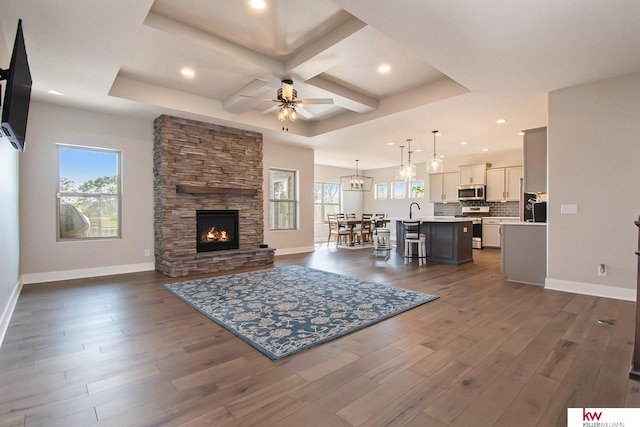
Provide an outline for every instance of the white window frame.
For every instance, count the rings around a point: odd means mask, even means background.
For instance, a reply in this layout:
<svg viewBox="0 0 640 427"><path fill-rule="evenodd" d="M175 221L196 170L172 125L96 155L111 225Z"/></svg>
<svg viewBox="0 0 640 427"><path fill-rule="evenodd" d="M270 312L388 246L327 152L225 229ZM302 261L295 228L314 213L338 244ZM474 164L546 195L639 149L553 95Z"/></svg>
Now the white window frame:
<svg viewBox="0 0 640 427"><path fill-rule="evenodd" d="M314 182L314 193L316 185L321 185L321 202L317 203L314 196L314 224L318 225L323 224L327 217L326 209L325 206L337 206L339 213L342 205L342 196L341 187L340 183L328 182ZM327 203L324 199L324 187L328 185L336 186L338 193L338 203ZM321 219L319 223L315 219L315 206L321 206Z"/></svg>
<svg viewBox="0 0 640 427"><path fill-rule="evenodd" d="M421 180L416 180L418 181L412 181L410 184L410 198L414 198L415 199L420 198L424 198L425 196L425 182ZM422 190L421 192L417 192L418 187L419 188L423 189Z"/></svg>
<svg viewBox="0 0 640 427"><path fill-rule="evenodd" d="M62 241L122 239L122 151L114 149L66 144L56 144L57 154L56 158L58 162L58 174L56 200L56 241ZM61 179L62 181L60 166L60 149L99 152L116 154L116 193L102 193L75 191L64 191L61 187ZM107 199L115 199L117 213L116 228L115 233L109 232L105 234L102 228L102 221L98 221L99 236L95 234L94 229L96 225L95 219L86 217L79 209L74 208L72 216L81 216L90 222L90 227L86 235L64 235L61 226L61 221L62 201L66 198L94 198L102 200ZM69 212L68 206L65 206L65 211ZM80 185L85 183L74 183Z"/></svg>
<svg viewBox="0 0 640 427"><path fill-rule="evenodd" d="M389 184L387 183L378 183L376 184L375 185L375 189L374 198L377 200L385 200L389 199ZM384 187L384 196L381 196L380 193L381 189L383 189Z"/></svg>
<svg viewBox="0 0 640 427"><path fill-rule="evenodd" d="M270 168L268 172L269 176L269 200L268 221L269 231L292 230L298 230L298 210L299 206L298 185L298 172L294 170L275 168ZM289 218L288 222L293 225L285 227L280 226L280 220L276 221L274 216L279 209L275 209L278 205L283 205L289 208L282 211L285 211L284 215L293 215L293 218ZM276 183L281 186L285 186L285 192L288 197L282 198L275 198L276 194L275 187ZM275 174L279 175L284 174L290 175L291 182L288 180L276 179Z"/></svg>
<svg viewBox="0 0 640 427"><path fill-rule="evenodd" d="M391 188L391 199L406 199L407 197L407 187L406 182L402 181L397 181L392 183ZM402 189L400 192L400 187L402 187Z"/></svg>

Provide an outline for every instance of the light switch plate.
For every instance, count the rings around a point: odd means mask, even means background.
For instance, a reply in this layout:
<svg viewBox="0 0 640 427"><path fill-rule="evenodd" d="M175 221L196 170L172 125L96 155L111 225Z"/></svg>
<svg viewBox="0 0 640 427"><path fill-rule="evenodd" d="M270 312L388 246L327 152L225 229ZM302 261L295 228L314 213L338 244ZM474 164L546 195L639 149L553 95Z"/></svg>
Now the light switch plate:
<svg viewBox="0 0 640 427"><path fill-rule="evenodd" d="M577 204L561 204L561 214L576 214L578 213L578 209Z"/></svg>

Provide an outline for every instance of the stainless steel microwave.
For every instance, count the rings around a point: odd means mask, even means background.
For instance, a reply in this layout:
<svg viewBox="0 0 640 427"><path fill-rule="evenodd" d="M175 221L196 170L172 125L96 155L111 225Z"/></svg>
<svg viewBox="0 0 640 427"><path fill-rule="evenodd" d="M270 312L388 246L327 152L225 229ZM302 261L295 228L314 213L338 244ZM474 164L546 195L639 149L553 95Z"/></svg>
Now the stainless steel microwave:
<svg viewBox="0 0 640 427"><path fill-rule="evenodd" d="M458 187L458 198L460 201L479 200L485 200L485 185L465 185Z"/></svg>

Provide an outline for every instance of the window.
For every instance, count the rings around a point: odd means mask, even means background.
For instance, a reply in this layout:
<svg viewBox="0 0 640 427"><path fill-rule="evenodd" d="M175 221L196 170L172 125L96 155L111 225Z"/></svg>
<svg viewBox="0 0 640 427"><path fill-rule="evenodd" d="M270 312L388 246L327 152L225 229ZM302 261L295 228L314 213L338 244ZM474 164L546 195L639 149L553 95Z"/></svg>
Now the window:
<svg viewBox="0 0 640 427"><path fill-rule="evenodd" d="M401 181L399 182L394 182L392 185L392 198L395 199L405 199L406 197L406 183Z"/></svg>
<svg viewBox="0 0 640 427"><path fill-rule="evenodd" d="M383 183L379 184L375 184L375 199L381 200L388 199L388 196L389 188L387 183Z"/></svg>
<svg viewBox="0 0 640 427"><path fill-rule="evenodd" d="M424 185L424 181L412 181L411 183L410 196L412 198L424 198L424 191L425 187Z"/></svg>
<svg viewBox="0 0 640 427"><path fill-rule="evenodd" d="M316 182L314 185L314 224L322 224L327 218L327 214L335 214L340 212L340 184L334 183L322 183Z"/></svg>
<svg viewBox="0 0 640 427"><path fill-rule="evenodd" d="M57 207L58 219L58 239L78 239L119 238L121 234L121 151L86 147L64 145L58 144L58 203Z"/></svg>
<svg viewBox="0 0 640 427"><path fill-rule="evenodd" d="M296 171L292 171L273 169L269 169L269 229L274 230L296 229L297 224L297 202Z"/></svg>

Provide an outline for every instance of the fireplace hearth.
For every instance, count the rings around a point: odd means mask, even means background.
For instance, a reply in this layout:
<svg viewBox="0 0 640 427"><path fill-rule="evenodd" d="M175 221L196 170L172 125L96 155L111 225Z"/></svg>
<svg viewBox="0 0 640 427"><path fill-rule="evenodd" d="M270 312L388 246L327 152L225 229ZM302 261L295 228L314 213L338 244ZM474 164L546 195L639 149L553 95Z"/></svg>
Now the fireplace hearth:
<svg viewBox="0 0 640 427"><path fill-rule="evenodd" d="M197 232L196 239L197 243L196 247L198 252L202 252L239 249L239 210L196 210L196 220Z"/></svg>

